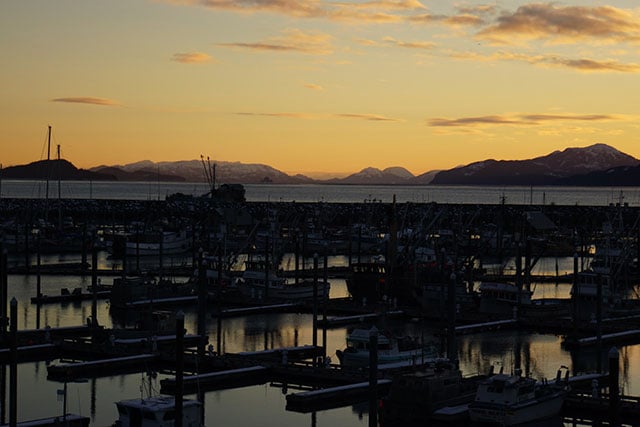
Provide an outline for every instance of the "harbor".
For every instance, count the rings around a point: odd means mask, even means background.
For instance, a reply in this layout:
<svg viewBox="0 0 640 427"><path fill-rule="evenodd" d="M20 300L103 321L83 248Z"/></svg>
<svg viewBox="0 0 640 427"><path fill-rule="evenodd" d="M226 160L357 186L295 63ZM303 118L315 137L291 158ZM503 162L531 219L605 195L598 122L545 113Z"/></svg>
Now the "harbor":
<svg viewBox="0 0 640 427"><path fill-rule="evenodd" d="M381 363L375 380L376 400L382 400L391 394L394 378L421 370L422 363L453 359L465 376L483 378L496 366L508 373L520 368L526 377L549 378L563 364L577 377L602 371L597 393L590 383L567 399L567 410L557 415L581 423L591 422L570 409L582 404L591 407L591 419L607 420L609 408L601 399L608 396L607 351L613 347L620 349L620 385L624 422L634 418L634 402L640 386L633 361L638 343L638 319L631 296L624 312L619 315L606 304L592 308L590 322L577 321L580 311L572 308L572 290L583 265L590 265L594 254L586 250L591 232L573 250L561 252L556 244L551 255L538 254L535 247L505 246L500 272L492 263L496 253L477 255L462 251L456 257L462 261L474 256L473 268L456 274L464 279L464 291L448 275L424 287L423 293L412 305L404 294L354 296L350 283L355 267L387 253L388 244L366 248L361 234L349 244L323 243L316 252L304 248L312 239L286 240L287 233L271 234L267 240L254 239L255 253L243 253L240 244L235 268L221 267L217 239L193 237L199 244L184 252L141 256L133 249L129 255L117 256L107 247L58 253L37 252L38 242L7 253L3 271L7 288L5 303L15 298L17 320L15 356L10 346L0 349L7 383L9 367L14 357L18 360L17 418L21 420L47 418L61 411L55 403L56 387L72 388L79 394L68 400L75 415L90 415L92 425L111 425L117 417L115 401L139 397L143 385L157 394L173 395L179 386L186 397L202 401L205 423L224 415L231 425L261 424L248 413L232 413L226 399L250 399L256 410L271 413L287 425L363 425L383 414L372 415L366 407L371 397L371 375L366 368L354 370L341 365L338 357L354 330L377 326L380 334L392 333L411 336L433 349L403 363ZM291 283L307 281L310 293L300 301L288 301L271 289L243 290L247 267L249 257L268 260L275 246L285 248L277 269L251 280L285 278ZM523 290L530 289L531 301L545 301L538 309L526 306L505 310L496 305L493 312L477 310L481 301L467 301L469 289L481 299L482 283L520 282ZM584 211L603 216L623 212L630 224L637 211L625 206L546 209L545 214L555 222ZM462 215L480 215L481 207L447 206L444 213L434 213L434 205L412 206L410 210L430 212L445 224ZM245 207L251 212L289 212L293 205L262 203ZM388 212L402 207L390 204L370 210L374 222L395 217ZM460 409L434 415L438 422L458 422L465 412ZM28 404L35 389L52 394L39 399L53 402L38 409ZM124 229L137 217L134 209L117 223L112 222L104 230ZM347 207L309 204L296 209L341 212ZM177 345L175 313L184 313L185 334ZM184 378L176 385L176 352L181 353ZM135 286L146 286L152 276L154 295L137 293ZM533 208L502 206L516 218ZM131 294L112 293L117 283L127 284ZM6 400L2 406L5 423L9 416ZM149 316L154 316L155 330L148 329ZM3 343L10 343L8 327ZM529 224L541 224L537 216ZM327 294L320 292L325 282Z"/></svg>

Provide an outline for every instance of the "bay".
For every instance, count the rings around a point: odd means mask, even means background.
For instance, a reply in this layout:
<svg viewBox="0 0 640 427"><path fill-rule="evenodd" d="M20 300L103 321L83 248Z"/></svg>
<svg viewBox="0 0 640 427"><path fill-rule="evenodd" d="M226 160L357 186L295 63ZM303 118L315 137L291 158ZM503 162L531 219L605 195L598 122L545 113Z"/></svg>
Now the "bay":
<svg viewBox="0 0 640 427"><path fill-rule="evenodd" d="M414 186L392 185L332 185L316 184L294 185L264 184L245 184L247 202L302 202L309 203L322 202L335 203L392 202L395 196L396 202L429 203L500 204L503 200L505 204L528 205L553 205L605 206L617 203L627 203L632 206L640 206L640 187L573 187L539 186L532 187L520 186L452 186L434 185ZM77 199L148 200L163 200L169 195L177 193L196 196L204 195L208 190L207 184L200 183L78 181L61 181L58 189L58 182L49 182L49 198ZM11 198L46 198L46 185L45 181L25 180L3 180L0 189L0 197Z"/></svg>

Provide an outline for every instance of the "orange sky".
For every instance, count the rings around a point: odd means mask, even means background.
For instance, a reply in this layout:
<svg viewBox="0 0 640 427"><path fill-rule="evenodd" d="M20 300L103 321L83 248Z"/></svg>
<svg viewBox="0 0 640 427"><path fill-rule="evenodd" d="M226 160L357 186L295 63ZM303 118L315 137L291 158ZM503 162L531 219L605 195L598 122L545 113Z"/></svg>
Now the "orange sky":
<svg viewBox="0 0 640 427"><path fill-rule="evenodd" d="M157 161L199 159L201 154L217 160L267 164L289 173L352 173L368 167L402 166L416 174L486 159L521 159L544 155L555 150L604 143L640 158L637 91L639 66L640 10L633 1L572 1L545 3L505 0L501 2L389 0L331 2L320 0L206 0L48 1L22 0L0 4L1 48L4 60L0 72L2 166L21 164L45 158L47 125L53 125L53 145L61 145L62 156L80 167L129 163L146 159Z"/></svg>

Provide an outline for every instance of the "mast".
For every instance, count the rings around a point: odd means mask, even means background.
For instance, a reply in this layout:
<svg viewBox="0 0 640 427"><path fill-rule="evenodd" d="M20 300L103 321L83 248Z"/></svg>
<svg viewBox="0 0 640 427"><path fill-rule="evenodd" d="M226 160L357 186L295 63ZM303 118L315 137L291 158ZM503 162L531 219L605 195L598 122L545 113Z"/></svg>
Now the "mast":
<svg viewBox="0 0 640 427"><path fill-rule="evenodd" d="M51 136L52 126L50 125L48 126L47 149L47 161L45 171L46 182L45 201L45 207L49 206L48 205L49 187L49 178L50 156Z"/></svg>
<svg viewBox="0 0 640 427"><path fill-rule="evenodd" d="M58 143L57 148L57 154L56 171L58 176L57 183L58 189L57 187L58 193L58 226L60 231L62 228L62 214L61 191L61 167L60 146Z"/></svg>

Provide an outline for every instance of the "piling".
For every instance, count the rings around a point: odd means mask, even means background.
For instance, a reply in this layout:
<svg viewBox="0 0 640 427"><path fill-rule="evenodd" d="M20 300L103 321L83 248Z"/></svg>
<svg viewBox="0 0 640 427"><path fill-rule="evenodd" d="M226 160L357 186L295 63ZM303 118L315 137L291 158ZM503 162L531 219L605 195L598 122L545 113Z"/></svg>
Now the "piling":
<svg viewBox="0 0 640 427"><path fill-rule="evenodd" d="M176 361L176 367L175 382L176 386L175 395L175 427L183 427L183 389L184 367L184 336L185 332L184 327L184 314L181 310L176 315L176 341L175 345Z"/></svg>
<svg viewBox="0 0 640 427"><path fill-rule="evenodd" d="M449 278L448 291L448 322L447 355L450 361L457 365L457 348L455 324L456 320L456 297L455 299L456 291L456 277L455 273L452 273Z"/></svg>
<svg viewBox="0 0 640 427"><path fill-rule="evenodd" d="M609 414L611 425L616 427L618 424L618 417L620 401L619 374L619 353L616 347L612 347L608 353L609 365Z"/></svg>
<svg viewBox="0 0 640 427"><path fill-rule="evenodd" d="M322 310L323 326L322 331L323 355L322 353L323 360L326 360L327 354L327 305L329 297L329 293L327 289L328 281L328 261L327 246L325 243L324 252L324 266L323 277L324 281L323 285L324 287L322 305Z"/></svg>
<svg viewBox="0 0 640 427"><path fill-rule="evenodd" d="M10 370L9 402L9 425L13 427L17 426L17 364L18 360L17 353L17 301L14 296L10 303L10 336L11 344L10 351L11 355Z"/></svg>
<svg viewBox="0 0 640 427"><path fill-rule="evenodd" d="M198 309L197 332L200 338L197 348L198 356L199 360L202 361L205 355L206 337L206 309L207 287L207 282L206 271L203 260L203 249L200 247L198 257Z"/></svg>
<svg viewBox="0 0 640 427"><path fill-rule="evenodd" d="M579 299L578 273L578 254L574 252L573 261L573 278L572 282L573 286L572 305L572 325L575 333L578 327L579 321L578 303Z"/></svg>
<svg viewBox="0 0 640 427"><path fill-rule="evenodd" d="M317 347L318 320L318 282L318 255L316 252L313 257L314 259L313 272L313 304L312 327L312 343L314 347ZM316 362L314 359L314 365Z"/></svg>
<svg viewBox="0 0 640 427"><path fill-rule="evenodd" d="M0 334L3 341L6 342L6 337L8 322L7 314L8 302L8 257L7 250L3 248L1 253L0 266L1 275L0 282L1 291L0 294Z"/></svg>
<svg viewBox="0 0 640 427"><path fill-rule="evenodd" d="M377 347L378 349L378 331L375 326L370 329L369 350L369 427L378 427L377 418L377 382L378 360Z"/></svg>
<svg viewBox="0 0 640 427"><path fill-rule="evenodd" d="M36 253L37 251L36 260L37 258L36 264L37 262L36 271L36 284L37 290L36 294L39 299L42 295L41 288L41 234L39 231L37 234L37 248Z"/></svg>
<svg viewBox="0 0 640 427"><path fill-rule="evenodd" d="M217 320L217 351L219 355L222 354L222 297L223 275L223 266L222 251L223 245L220 241L218 249L218 260L217 267L218 271L217 284L216 296L217 312L218 313Z"/></svg>
<svg viewBox="0 0 640 427"><path fill-rule="evenodd" d="M98 277L97 278L98 264L97 260L98 256L97 248L94 243L92 246L92 273L91 277L92 291L91 322L91 326L94 332L93 337L95 342L96 335L95 332L97 329L98 324L97 313Z"/></svg>

